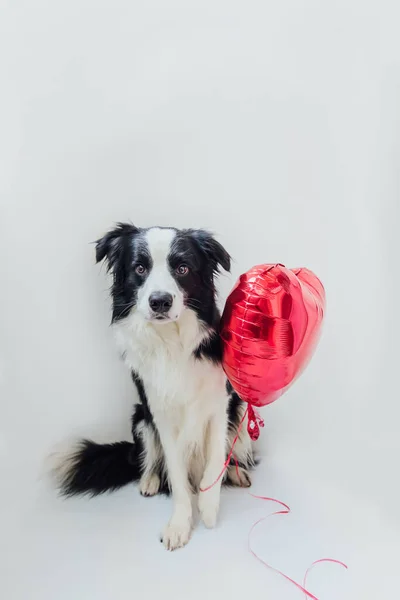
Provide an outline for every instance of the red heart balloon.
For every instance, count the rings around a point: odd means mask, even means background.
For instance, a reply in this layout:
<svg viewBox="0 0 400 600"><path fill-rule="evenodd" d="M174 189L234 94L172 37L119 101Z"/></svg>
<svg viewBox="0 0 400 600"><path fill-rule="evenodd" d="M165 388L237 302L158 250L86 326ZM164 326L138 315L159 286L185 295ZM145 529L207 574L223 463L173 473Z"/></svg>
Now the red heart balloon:
<svg viewBox="0 0 400 600"><path fill-rule="evenodd" d="M289 269L280 264L257 266L241 276L227 299L221 322L221 335L223 343L223 366L226 374L233 387L240 397L251 405L260 407L271 403L281 396L307 365L315 348L319 335L325 307L325 292L322 284L315 274L305 268Z"/></svg>

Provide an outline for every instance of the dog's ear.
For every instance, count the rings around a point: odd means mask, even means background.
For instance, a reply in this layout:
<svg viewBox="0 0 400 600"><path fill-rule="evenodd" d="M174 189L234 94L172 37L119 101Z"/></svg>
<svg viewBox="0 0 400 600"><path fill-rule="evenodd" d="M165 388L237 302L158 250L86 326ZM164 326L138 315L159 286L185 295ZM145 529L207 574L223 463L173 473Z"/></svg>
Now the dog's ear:
<svg viewBox="0 0 400 600"><path fill-rule="evenodd" d="M192 230L192 236L207 259L211 262L214 272L218 273L221 266L225 271L230 272L231 264L231 258L229 254L225 249L214 237L211 233L205 230Z"/></svg>
<svg viewBox="0 0 400 600"><path fill-rule="evenodd" d="M96 263L106 260L107 270L112 270L121 254L123 249L124 241L128 235L133 235L138 233L139 229L132 224L122 223L118 223L115 228L107 233L95 242L96 246Z"/></svg>

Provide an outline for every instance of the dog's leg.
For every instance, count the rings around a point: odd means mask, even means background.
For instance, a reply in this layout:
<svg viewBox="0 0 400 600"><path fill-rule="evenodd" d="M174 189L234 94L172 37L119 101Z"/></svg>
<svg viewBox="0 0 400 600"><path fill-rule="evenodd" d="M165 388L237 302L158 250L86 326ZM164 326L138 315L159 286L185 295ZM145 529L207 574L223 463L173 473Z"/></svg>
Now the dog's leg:
<svg viewBox="0 0 400 600"><path fill-rule="evenodd" d="M234 454L238 463L238 467L234 459L231 459L230 464L226 472L225 482L227 486L251 487L251 481L250 470L255 466L254 457L254 452L252 443L246 428L243 426L235 443ZM238 423L237 426L229 430L226 450L228 455L234 440L238 432ZM245 409L243 405L238 413L237 420L242 419Z"/></svg>
<svg viewBox="0 0 400 600"><path fill-rule="evenodd" d="M149 426L145 426L142 430L141 435L144 451L142 460L143 462L143 472L140 480L140 484L139 488L142 495L148 497L156 495L159 491L160 487L160 477L159 472L162 467L163 456L161 447L158 439L156 433L153 428Z"/></svg>
<svg viewBox="0 0 400 600"><path fill-rule="evenodd" d="M220 410L212 416L209 427L206 452L207 458L207 462L203 477L200 485L199 500L199 509L201 517L206 527L211 528L215 526L219 509L222 478L217 482L216 481L224 465L227 427L227 422L226 411ZM209 490L205 488L212 486Z"/></svg>
<svg viewBox="0 0 400 600"><path fill-rule="evenodd" d="M243 466L238 466L235 464L229 466L226 473L225 485L229 486L240 487L251 487L251 479L249 471Z"/></svg>
<svg viewBox="0 0 400 600"><path fill-rule="evenodd" d="M174 507L172 516L162 535L162 541L165 547L169 550L174 550L187 544L190 538L192 527L192 509L191 492L188 478L188 474L185 454L185 450L173 434L171 426L163 422L162 427L158 427L162 446L164 451L168 475L172 491L172 495Z"/></svg>

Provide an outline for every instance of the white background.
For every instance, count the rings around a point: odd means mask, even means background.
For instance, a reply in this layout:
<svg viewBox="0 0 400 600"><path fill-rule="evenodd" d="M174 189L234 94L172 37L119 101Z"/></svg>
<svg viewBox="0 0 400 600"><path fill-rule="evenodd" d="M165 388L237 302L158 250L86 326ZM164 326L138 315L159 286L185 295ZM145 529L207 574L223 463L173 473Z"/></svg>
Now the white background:
<svg viewBox="0 0 400 600"><path fill-rule="evenodd" d="M348 573L333 565L318 566L310 577L310 589L322 600L398 597L399 499L398 272L395 235L399 220L400 50L398 1L358 0L317 1L135 0L2 1L0 15L0 232L1 276L0 389L1 529L0 594L8 600L96 600L149 597L159 593L168 598L302 598L302 593L257 563L247 550L247 533L254 520L274 509L239 490L224 493L219 527L211 533L199 527L187 549L168 555L156 539L171 510L168 499L142 500L134 487L97 500L59 501L44 474L44 459L55 445L79 434L112 441L128 437L132 390L128 374L118 358L108 326L110 315L105 272L94 265L93 241L116 221L129 219L141 226L155 224L212 228L235 258L232 277L222 280L222 298L239 274L258 262L277 262L314 269L327 287L328 309L323 337L311 366L286 396L264 411L267 426L262 438L264 461L255 477L254 491L289 502L293 516L276 517L261 526L254 539L259 555L299 580L312 559L334 555L350 564Z"/></svg>

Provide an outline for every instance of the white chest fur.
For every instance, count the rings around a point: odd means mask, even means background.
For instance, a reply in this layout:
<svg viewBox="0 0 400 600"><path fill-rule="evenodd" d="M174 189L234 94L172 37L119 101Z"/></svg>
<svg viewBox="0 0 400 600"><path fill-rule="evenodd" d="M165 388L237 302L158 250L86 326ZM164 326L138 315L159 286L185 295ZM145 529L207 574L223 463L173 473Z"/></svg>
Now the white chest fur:
<svg viewBox="0 0 400 600"><path fill-rule="evenodd" d="M225 378L222 368L206 360L198 360L192 354L205 336L194 313L188 309L177 322L156 326L133 315L122 322L114 325L115 337L128 367L138 373L144 384L150 408L154 415L167 412L179 427L183 420L186 425L191 421L206 421L222 403L226 404Z"/></svg>

